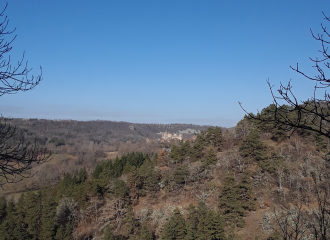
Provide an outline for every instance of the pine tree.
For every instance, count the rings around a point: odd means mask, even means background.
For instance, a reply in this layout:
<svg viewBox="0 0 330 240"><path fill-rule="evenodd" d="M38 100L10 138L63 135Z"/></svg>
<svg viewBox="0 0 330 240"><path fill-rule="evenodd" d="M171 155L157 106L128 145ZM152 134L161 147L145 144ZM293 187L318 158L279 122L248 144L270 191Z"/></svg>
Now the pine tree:
<svg viewBox="0 0 330 240"><path fill-rule="evenodd" d="M217 158L215 154L214 153L214 149L212 148L210 148L207 156L207 160L206 164L207 166L212 164L212 165L216 163L217 162Z"/></svg>
<svg viewBox="0 0 330 240"><path fill-rule="evenodd" d="M95 168L92 174L92 178L94 179L98 179L100 178L100 174L101 174L103 169L100 163L98 163Z"/></svg>
<svg viewBox="0 0 330 240"><path fill-rule="evenodd" d="M246 158L250 161L255 161L259 162L263 161L267 159L267 155L266 148L260 139L259 132L258 134L257 130L254 130L249 133L242 143L239 151L242 156L242 157Z"/></svg>
<svg viewBox="0 0 330 240"><path fill-rule="evenodd" d="M63 225L60 225L57 229L55 239L58 240L63 240L65 236L65 227L64 229Z"/></svg>
<svg viewBox="0 0 330 240"><path fill-rule="evenodd" d="M183 160L182 151L181 153L181 148L175 145L172 146L174 147L172 147L170 155L174 162L177 163L181 163Z"/></svg>
<svg viewBox="0 0 330 240"><path fill-rule="evenodd" d="M69 222L68 222L65 227L64 236L63 240L73 240L72 233L72 228Z"/></svg>
<svg viewBox="0 0 330 240"><path fill-rule="evenodd" d="M182 144L181 147L181 153L183 157L188 156L190 156L191 152L190 142L188 140Z"/></svg>
<svg viewBox="0 0 330 240"><path fill-rule="evenodd" d="M178 184L182 184L185 183L186 179L189 174L189 171L186 165L181 165L179 166L175 169L173 173L174 181L174 182Z"/></svg>
<svg viewBox="0 0 330 240"><path fill-rule="evenodd" d="M204 217L200 219L199 222L196 234L196 239L199 240L208 240L206 233L206 224L205 219Z"/></svg>
<svg viewBox="0 0 330 240"><path fill-rule="evenodd" d="M42 209L41 226L40 239L45 240L52 240L55 235L55 222L56 208L56 204L53 197L49 195L46 195L44 199L43 207Z"/></svg>
<svg viewBox="0 0 330 240"><path fill-rule="evenodd" d="M26 211L26 196L23 192L23 194L21 194L16 205L16 207L17 215L16 220L18 224L25 224L24 219L25 221Z"/></svg>
<svg viewBox="0 0 330 240"><path fill-rule="evenodd" d="M224 224L223 217L219 214L221 213L216 213L218 214L215 214L213 223L214 227L214 232L213 239L216 240L225 240L226 238L224 228Z"/></svg>
<svg viewBox="0 0 330 240"><path fill-rule="evenodd" d="M140 240L153 240L153 237L147 226L146 222L144 222L142 226L141 234L139 238L137 239Z"/></svg>
<svg viewBox="0 0 330 240"><path fill-rule="evenodd" d="M205 139L201 136L203 135L197 135L197 137L192 150L192 153L194 161L196 161L200 159L204 156L203 152L205 145Z"/></svg>
<svg viewBox="0 0 330 240"><path fill-rule="evenodd" d="M16 225L17 227L15 231L15 236L17 240L24 240L29 238L29 235L26 228L27 228L27 226L25 222L26 210L26 198L24 193L22 194L21 194L16 205L16 213L17 211L16 220Z"/></svg>
<svg viewBox="0 0 330 240"><path fill-rule="evenodd" d="M78 181L80 184L85 182L87 179L87 173L85 168L83 168L79 171L78 176Z"/></svg>
<svg viewBox="0 0 330 240"><path fill-rule="evenodd" d="M176 209L174 210L174 214L176 225L176 238L177 240L181 240L185 239L186 231L185 220L182 215L178 209Z"/></svg>
<svg viewBox="0 0 330 240"><path fill-rule="evenodd" d="M28 192L26 196L26 213L25 222L27 225L27 230L29 234L30 234L32 239L37 239L39 234L40 226L39 224L41 216L41 210L40 193L36 194L32 192Z"/></svg>
<svg viewBox="0 0 330 240"><path fill-rule="evenodd" d="M186 223L186 230L187 232L186 236L186 240L194 240L196 236L197 228L199 221L199 215L196 208L191 204L190 204L187 210L188 210L188 215Z"/></svg>
<svg viewBox="0 0 330 240"><path fill-rule="evenodd" d="M241 203L242 208L246 210L253 211L251 210L255 211L256 210L256 206L255 201L256 197L252 190L253 188L252 181L251 181L249 172L245 171L243 175L243 178L241 182L238 186L239 190L239 199Z"/></svg>
<svg viewBox="0 0 330 240"><path fill-rule="evenodd" d="M17 229L17 227L15 219L17 214L16 211L16 207L14 202L12 198L11 200L8 201L6 209L6 220L1 224L0 233L0 239L3 240L10 240L15 238L15 234Z"/></svg>
<svg viewBox="0 0 330 240"><path fill-rule="evenodd" d="M134 216L133 209L131 205L129 205L127 211L126 216L124 221L125 223L125 235L128 236L132 235L134 234L136 229L138 225L138 221L137 220Z"/></svg>
<svg viewBox="0 0 330 240"><path fill-rule="evenodd" d="M222 211L222 213L224 217L227 222L233 223L239 227L243 227L244 225L244 219L242 218L244 214L244 209L243 209L239 200L239 190L237 184L235 180L232 172L229 172L226 178L225 185L224 183L224 188L222 189L220 198L219 207Z"/></svg>
<svg viewBox="0 0 330 240"><path fill-rule="evenodd" d="M223 139L222 132L221 128L216 126L213 131L214 135L213 146L219 151L221 151L221 148L224 140Z"/></svg>
<svg viewBox="0 0 330 240"><path fill-rule="evenodd" d="M192 219L188 218L186 222L186 238L184 239L189 240L193 240L195 239L196 231L197 231L194 221Z"/></svg>
<svg viewBox="0 0 330 240"><path fill-rule="evenodd" d="M198 201L197 209L197 213L199 217L200 218L204 218L206 215L208 211L208 209L205 203L206 202L201 201L199 203Z"/></svg>
<svg viewBox="0 0 330 240"><path fill-rule="evenodd" d="M173 240L171 239L178 240L184 240L186 235L186 230L185 221L183 217L178 209L174 209L174 214L166 224L163 232L162 239L163 240Z"/></svg>

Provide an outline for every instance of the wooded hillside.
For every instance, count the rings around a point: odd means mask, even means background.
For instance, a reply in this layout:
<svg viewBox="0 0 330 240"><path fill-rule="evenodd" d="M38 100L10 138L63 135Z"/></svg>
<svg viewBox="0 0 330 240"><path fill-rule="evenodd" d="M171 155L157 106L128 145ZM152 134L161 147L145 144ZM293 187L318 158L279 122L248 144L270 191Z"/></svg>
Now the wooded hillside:
<svg viewBox="0 0 330 240"><path fill-rule="evenodd" d="M0 239L184 239L329 239L330 234L329 175L329 163L326 158L330 145L329 140L317 134L300 130L293 133L285 131L270 123L245 117L233 129L222 129L218 127L211 127L197 135L195 141L173 141L168 148L158 144L157 151L151 152L132 151L111 159L101 155L94 168L90 172L84 166L76 171L62 173L57 181L45 181L30 191L22 192L15 200L5 194L0 201ZM260 113L260 117L266 119L274 116L271 104ZM69 135L68 131L59 136ZM65 124L61 129L66 130Z"/></svg>

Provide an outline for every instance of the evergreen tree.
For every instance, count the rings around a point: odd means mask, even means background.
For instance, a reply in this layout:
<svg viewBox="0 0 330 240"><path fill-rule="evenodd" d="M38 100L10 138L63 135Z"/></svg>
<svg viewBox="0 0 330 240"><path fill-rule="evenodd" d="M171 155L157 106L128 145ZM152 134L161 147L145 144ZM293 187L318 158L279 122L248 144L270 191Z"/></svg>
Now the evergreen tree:
<svg viewBox="0 0 330 240"><path fill-rule="evenodd" d="M201 201L199 202L198 203L197 209L197 213L199 217L200 218L204 218L206 215L208 211L208 209L205 203L206 202Z"/></svg>
<svg viewBox="0 0 330 240"><path fill-rule="evenodd" d="M85 182L87 179L87 173L85 168L83 168L79 171L78 176L78 181L80 184Z"/></svg>
<svg viewBox="0 0 330 240"><path fill-rule="evenodd" d="M98 179L100 178L100 174L101 174L103 169L101 164L99 163L98 163L95 168L92 174L92 179Z"/></svg>
<svg viewBox="0 0 330 240"><path fill-rule="evenodd" d="M39 234L40 227L39 222L40 224L41 213L41 209L40 194L39 192L36 194L32 192L28 192L26 196L26 213L25 222L27 225L27 231L31 237L33 239L37 239Z"/></svg>
<svg viewBox="0 0 330 240"><path fill-rule="evenodd" d="M115 240L115 237L113 233L112 227L110 225L106 225L108 226L106 227L103 235L103 240Z"/></svg>
<svg viewBox="0 0 330 240"><path fill-rule="evenodd" d="M190 143L188 140L186 142L182 143L181 148L181 153L183 157L188 156L192 155L191 154L191 150Z"/></svg>
<svg viewBox="0 0 330 240"><path fill-rule="evenodd" d="M212 148L210 148L207 156L206 163L203 163L207 166L209 165L213 164L212 165L216 163L217 162L217 158L214 152L214 149Z"/></svg>
<svg viewBox="0 0 330 240"><path fill-rule="evenodd" d="M214 231L213 239L216 240L225 240L226 238L224 228L224 224L223 217L219 214L221 213L216 213L218 214L215 214L213 223Z"/></svg>
<svg viewBox="0 0 330 240"><path fill-rule="evenodd" d="M40 239L45 240L52 240L55 235L55 222L56 208L56 204L53 197L49 195L46 195L44 199L43 207L42 209L41 226Z"/></svg>
<svg viewBox="0 0 330 240"><path fill-rule="evenodd" d="M153 240L153 237L147 226L146 222L144 222L142 226L141 234L139 238L137 239L140 240Z"/></svg>
<svg viewBox="0 0 330 240"><path fill-rule="evenodd" d="M26 210L26 200L24 192L23 194L21 194L16 205L16 227L15 236L17 240L21 240L28 239L29 237L27 230L27 226L25 222Z"/></svg>
<svg viewBox="0 0 330 240"><path fill-rule="evenodd" d="M221 150L221 148L223 141L222 131L220 127L214 127L216 128L209 127L207 131L205 139L207 143L210 143L211 145L212 146L219 151Z"/></svg>
<svg viewBox="0 0 330 240"><path fill-rule="evenodd" d="M205 145L205 140L202 136L201 134L199 135L197 135L197 137L193 147L192 152L193 161L196 161L200 159L204 156L203 152Z"/></svg>
<svg viewBox="0 0 330 240"><path fill-rule="evenodd" d="M10 240L14 239L16 234L15 234L17 230L17 227L15 219L16 217L16 208L13 199L12 199L8 201L6 209L6 220L1 224L0 233L0 239L3 240Z"/></svg>
<svg viewBox="0 0 330 240"><path fill-rule="evenodd" d="M251 181L249 172L245 171L243 174L243 178L241 182L238 186L239 190L239 199L241 203L242 208L246 210L253 211L251 210L255 211L256 209L256 205L255 203L256 197L252 190L253 188L252 181Z"/></svg>
<svg viewBox="0 0 330 240"><path fill-rule="evenodd" d="M87 196L86 189L86 184L82 183L82 184L75 186L74 190L72 194L72 197L78 202L80 207L83 208L85 208L86 204L86 194Z"/></svg>
<svg viewBox="0 0 330 240"><path fill-rule="evenodd" d="M185 221L183 217L178 209L174 209L174 214L166 224L165 227L163 231L162 240L181 240L185 239L186 233Z"/></svg>
<svg viewBox="0 0 330 240"><path fill-rule="evenodd" d="M16 207L17 215L16 220L18 224L25 224L26 209L26 196L23 192L23 194L21 194L16 205Z"/></svg>
<svg viewBox="0 0 330 240"><path fill-rule="evenodd" d="M125 226L125 235L128 236L134 235L135 231L138 226L138 222L136 218L134 216L133 209L131 205L129 205L127 209L127 211L126 216L124 220Z"/></svg>
<svg viewBox="0 0 330 240"><path fill-rule="evenodd" d="M199 240L208 240L207 236L206 233L207 235L206 229L206 225L205 218L201 218L199 221L199 222L196 234L196 239Z"/></svg>
<svg viewBox="0 0 330 240"><path fill-rule="evenodd" d="M57 230L56 233L55 239L58 240L63 240L65 236L65 227L64 229L63 225L60 225Z"/></svg>
<svg viewBox="0 0 330 240"><path fill-rule="evenodd" d="M244 211L239 200L239 190L237 184L235 180L232 172L229 172L227 176L224 184L224 188L222 189L220 198L219 207L222 211L224 218L227 222L233 223L239 227L243 227L244 225L244 218L243 220Z"/></svg>
<svg viewBox="0 0 330 240"><path fill-rule="evenodd" d="M63 240L73 240L72 233L72 228L69 222L66 224L66 225L64 233L64 237Z"/></svg>
<svg viewBox="0 0 330 240"><path fill-rule="evenodd" d="M255 160L255 161L259 162L263 161L267 159L267 155L266 148L260 139L259 132L258 134L257 130L252 130L247 136L242 143L239 151L242 156L242 157L246 158L251 161Z"/></svg>
<svg viewBox="0 0 330 240"><path fill-rule="evenodd" d="M184 160L183 159L181 148L175 145L172 146L174 147L172 147L170 155L174 162L176 163L180 163Z"/></svg>
<svg viewBox="0 0 330 240"><path fill-rule="evenodd" d="M198 226L197 237L198 240L224 240L225 238L223 222L222 217L218 214L214 213L213 211L209 210L206 215L200 222Z"/></svg>
<svg viewBox="0 0 330 240"><path fill-rule="evenodd" d="M189 174L189 171L186 165L181 165L179 166L175 169L173 173L174 181L174 182L178 184L182 184L185 183L186 179Z"/></svg>
<svg viewBox="0 0 330 240"><path fill-rule="evenodd" d="M188 215L186 223L186 230L187 232L186 236L186 240L194 240L196 236L197 228L199 221L199 215L196 208L191 204L190 204L187 210L188 210Z"/></svg>
<svg viewBox="0 0 330 240"><path fill-rule="evenodd" d="M213 146L219 151L221 151L221 148L224 140L223 139L222 132L221 128L216 126L214 129L214 135Z"/></svg>

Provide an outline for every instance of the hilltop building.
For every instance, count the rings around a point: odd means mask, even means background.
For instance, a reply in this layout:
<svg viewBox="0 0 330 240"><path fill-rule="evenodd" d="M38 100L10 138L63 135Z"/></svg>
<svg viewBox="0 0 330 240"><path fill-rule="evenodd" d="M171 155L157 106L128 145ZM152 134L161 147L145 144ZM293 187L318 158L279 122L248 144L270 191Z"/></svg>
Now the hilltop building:
<svg viewBox="0 0 330 240"><path fill-rule="evenodd" d="M182 134L173 133L175 134L173 134L169 132L166 131L161 133L162 135L162 139L167 140L182 140Z"/></svg>

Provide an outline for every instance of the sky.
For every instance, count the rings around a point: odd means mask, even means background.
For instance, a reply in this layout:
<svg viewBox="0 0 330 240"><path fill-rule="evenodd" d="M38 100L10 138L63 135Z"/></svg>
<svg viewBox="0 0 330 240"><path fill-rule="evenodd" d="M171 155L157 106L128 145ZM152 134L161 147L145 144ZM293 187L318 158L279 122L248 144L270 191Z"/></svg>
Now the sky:
<svg viewBox="0 0 330 240"><path fill-rule="evenodd" d="M329 26L323 17L322 11L330 15L330 1L282 0L234 0L230 1L224 0L180 0L120 1L100 0L96 1L60 0L55 1L33 0L9 0L5 14L9 20L8 30L15 29L16 38L12 45L12 51L2 57L10 57L13 66L21 59L23 52L32 74L38 75L42 66L42 81L34 90L0 97L0 113L6 117L58 119L127 121L137 123L187 123L231 127L244 117L244 111L239 107L239 101L248 112L258 112L273 102L266 80L269 80L277 90L281 82L285 84L291 80L294 92L301 101L312 96L314 83L291 70L290 65L295 66L299 62L299 68L311 76L316 74L309 57L319 57L320 44L312 38L310 28L316 33L321 33L321 23ZM15 35L6 36L7 42ZM0 8L4 8L5 2L1 1Z"/></svg>

